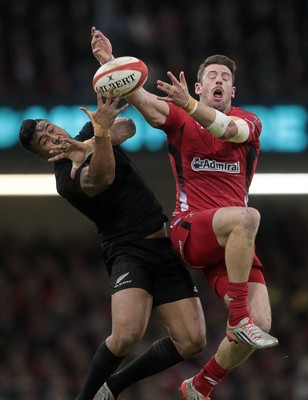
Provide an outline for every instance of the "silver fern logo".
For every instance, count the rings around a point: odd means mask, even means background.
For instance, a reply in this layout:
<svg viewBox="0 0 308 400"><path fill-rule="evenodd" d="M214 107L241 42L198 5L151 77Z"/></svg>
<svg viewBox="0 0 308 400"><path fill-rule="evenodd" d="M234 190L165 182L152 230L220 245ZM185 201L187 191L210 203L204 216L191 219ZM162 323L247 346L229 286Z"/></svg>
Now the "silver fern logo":
<svg viewBox="0 0 308 400"><path fill-rule="evenodd" d="M115 281L114 287L115 289L121 286L128 284L129 284L133 281L130 279L124 279L127 278L130 273L131 272L126 272L128 273L123 274L117 278L116 283Z"/></svg>
<svg viewBox="0 0 308 400"><path fill-rule="evenodd" d="M116 281L116 285L120 283L125 277L129 275L129 272L128 272L124 274L119 277Z"/></svg>

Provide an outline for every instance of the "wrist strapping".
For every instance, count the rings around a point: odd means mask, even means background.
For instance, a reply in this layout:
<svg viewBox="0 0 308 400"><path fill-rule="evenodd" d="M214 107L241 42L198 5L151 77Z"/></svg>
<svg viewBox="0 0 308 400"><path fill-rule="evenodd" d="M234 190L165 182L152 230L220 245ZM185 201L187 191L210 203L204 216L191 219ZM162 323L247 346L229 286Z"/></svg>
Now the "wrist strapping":
<svg viewBox="0 0 308 400"><path fill-rule="evenodd" d="M225 132L231 120L231 118L223 113L217 110L215 110L215 118L212 124L207 127L206 130L208 130L213 136L218 138L224 135Z"/></svg>
<svg viewBox="0 0 308 400"><path fill-rule="evenodd" d="M198 106L198 101L192 97L190 96L188 101L186 105L183 109L190 115L192 115L196 110Z"/></svg>
<svg viewBox="0 0 308 400"><path fill-rule="evenodd" d="M85 155L83 160L78 162L72 161L72 165L74 169L79 169L80 166L85 162L89 155L93 153L93 148L94 147L90 146L86 148Z"/></svg>
<svg viewBox="0 0 308 400"><path fill-rule="evenodd" d="M94 136L100 138L110 138L111 135L110 134L109 129L102 129L100 130L94 129Z"/></svg>

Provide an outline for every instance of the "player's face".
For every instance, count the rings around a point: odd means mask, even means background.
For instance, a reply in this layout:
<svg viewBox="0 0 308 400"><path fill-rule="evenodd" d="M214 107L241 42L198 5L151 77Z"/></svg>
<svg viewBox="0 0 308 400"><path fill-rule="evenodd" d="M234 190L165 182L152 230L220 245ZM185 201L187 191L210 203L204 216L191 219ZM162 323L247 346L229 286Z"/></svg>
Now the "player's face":
<svg viewBox="0 0 308 400"><path fill-rule="evenodd" d="M63 129L47 120L43 120L38 122L32 143L32 146L36 153L40 158L47 159L51 157L49 152L53 146L58 144L65 139L70 138L70 135Z"/></svg>
<svg viewBox="0 0 308 400"><path fill-rule="evenodd" d="M203 75L202 82L196 83L195 87L195 91L200 97L200 101L205 104L215 109L225 113L230 109L231 105L231 100L235 95L235 88L233 85L232 74L228 67L225 66L225 65L213 64L206 67Z"/></svg>

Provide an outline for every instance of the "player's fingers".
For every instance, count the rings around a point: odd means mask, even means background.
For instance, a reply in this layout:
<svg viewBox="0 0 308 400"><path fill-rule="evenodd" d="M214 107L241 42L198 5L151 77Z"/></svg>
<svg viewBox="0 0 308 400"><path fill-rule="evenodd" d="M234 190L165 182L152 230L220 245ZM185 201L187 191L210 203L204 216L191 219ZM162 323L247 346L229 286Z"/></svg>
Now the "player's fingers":
<svg viewBox="0 0 308 400"><path fill-rule="evenodd" d="M173 85L174 84L179 84L179 82L177 78L173 75L171 71L169 71L168 70L167 75L171 81Z"/></svg>
<svg viewBox="0 0 308 400"><path fill-rule="evenodd" d="M70 175L71 179L75 179L78 168L78 167L74 162L70 173Z"/></svg>
<svg viewBox="0 0 308 400"><path fill-rule="evenodd" d="M122 94L120 93L118 93L115 97L114 90L112 90L111 95L112 95L113 105L116 106L118 104L122 97Z"/></svg>
<svg viewBox="0 0 308 400"><path fill-rule="evenodd" d="M100 38L95 35L93 36L92 37L91 42L94 46L95 45L101 41L101 38Z"/></svg>
<svg viewBox="0 0 308 400"><path fill-rule="evenodd" d="M128 108L129 104L127 104L129 103L125 104L122 106L117 110L119 115L121 113L124 111L124 110Z"/></svg>
<svg viewBox="0 0 308 400"><path fill-rule="evenodd" d="M169 84L163 81L159 80L157 80L157 88L165 92L166 92Z"/></svg>
<svg viewBox="0 0 308 400"><path fill-rule="evenodd" d="M67 152L67 148L57 147L53 147L55 148L51 148L51 151L50 149L49 154L53 155L57 155L62 153L66 153Z"/></svg>
<svg viewBox="0 0 308 400"><path fill-rule="evenodd" d="M172 84L172 86L169 86L168 91L167 93L169 94L167 95L171 97L173 94L175 90L175 88Z"/></svg>
<svg viewBox="0 0 308 400"><path fill-rule="evenodd" d="M102 106L103 104L102 88L98 88L96 92L97 96L97 101L98 107Z"/></svg>
<svg viewBox="0 0 308 400"><path fill-rule="evenodd" d="M186 86L187 88L187 84L184 72L182 71L181 71L179 76L180 78L180 83Z"/></svg>
<svg viewBox="0 0 308 400"><path fill-rule="evenodd" d="M158 80L157 83L157 88L163 91L169 96L171 97L173 94L175 90L175 88L174 86L162 81Z"/></svg>
<svg viewBox="0 0 308 400"><path fill-rule="evenodd" d="M59 154L58 154L52 157L48 158L48 162L55 162L68 157L65 154L61 153ZM51 152L50 150L50 153L51 154L54 154L52 153Z"/></svg>
<svg viewBox="0 0 308 400"><path fill-rule="evenodd" d="M83 111L85 113L86 113L90 120L92 120L92 115L91 111L84 107L79 107L79 109Z"/></svg>
<svg viewBox="0 0 308 400"><path fill-rule="evenodd" d="M110 104L115 96L114 92L114 88L110 88L108 91L106 98L107 99L109 104Z"/></svg>

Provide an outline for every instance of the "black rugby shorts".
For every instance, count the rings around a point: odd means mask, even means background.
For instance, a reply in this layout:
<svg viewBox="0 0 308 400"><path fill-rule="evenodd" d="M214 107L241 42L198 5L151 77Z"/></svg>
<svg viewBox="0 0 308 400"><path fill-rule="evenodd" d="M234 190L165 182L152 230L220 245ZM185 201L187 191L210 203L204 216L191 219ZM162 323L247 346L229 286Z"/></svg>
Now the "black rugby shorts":
<svg viewBox="0 0 308 400"><path fill-rule="evenodd" d="M169 238L159 238L157 239L142 239L128 242L114 243L102 252L105 260L110 279L111 292L114 293L121 290L129 288L140 288L144 289L153 296L153 307L191 297L197 297L198 293L190 274L186 268L179 259L173 249Z"/></svg>

